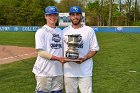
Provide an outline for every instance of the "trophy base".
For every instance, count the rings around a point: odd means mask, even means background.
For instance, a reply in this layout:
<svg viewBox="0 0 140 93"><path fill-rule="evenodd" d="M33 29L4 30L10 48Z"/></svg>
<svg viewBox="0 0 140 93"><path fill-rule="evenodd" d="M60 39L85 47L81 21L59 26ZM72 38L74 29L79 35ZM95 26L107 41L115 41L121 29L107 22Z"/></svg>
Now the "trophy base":
<svg viewBox="0 0 140 93"><path fill-rule="evenodd" d="M68 51L66 53L66 57L69 59L75 60L76 59L79 57L79 53L78 52L74 52Z"/></svg>
<svg viewBox="0 0 140 93"><path fill-rule="evenodd" d="M81 60L75 59L65 59L65 61L70 62L79 62Z"/></svg>

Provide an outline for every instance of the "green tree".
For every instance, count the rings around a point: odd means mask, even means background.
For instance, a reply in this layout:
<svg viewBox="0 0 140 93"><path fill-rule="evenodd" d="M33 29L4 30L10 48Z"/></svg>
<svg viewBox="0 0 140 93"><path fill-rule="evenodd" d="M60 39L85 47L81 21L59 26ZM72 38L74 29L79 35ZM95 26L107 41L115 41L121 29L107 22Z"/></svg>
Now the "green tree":
<svg viewBox="0 0 140 93"><path fill-rule="evenodd" d="M112 24L112 7L113 3L112 5L112 0L108 0L109 2L109 15L108 22L108 26L111 26Z"/></svg>
<svg viewBox="0 0 140 93"><path fill-rule="evenodd" d="M61 0L61 2L56 4L56 5L59 10L59 12L65 13L63 12L69 12L69 8L73 6L80 6L84 11L84 6L82 4L81 0Z"/></svg>
<svg viewBox="0 0 140 93"><path fill-rule="evenodd" d="M18 17L17 21L18 19L18 24L21 25L37 25L42 24L42 23L44 16L43 17L44 13L43 15L43 10L41 10L40 6L39 8L39 4L38 0L26 0L22 1L22 3L20 7L19 8L18 7L19 11L17 15Z"/></svg>
<svg viewBox="0 0 140 93"><path fill-rule="evenodd" d="M15 20L15 15L16 11L14 7L18 4L17 3L16 1L18 0L0 0L0 10L1 8L0 13L0 24L4 25L15 24L14 18Z"/></svg>
<svg viewBox="0 0 140 93"><path fill-rule="evenodd" d="M44 11L45 7L49 6L50 5L54 5L56 2L53 0L0 0L0 9L1 7L0 16L0 24L3 25L40 25L44 24Z"/></svg>
<svg viewBox="0 0 140 93"><path fill-rule="evenodd" d="M86 24L89 25L93 25L91 26L95 25L93 26L98 25L99 25L100 18L99 9L99 3L97 0L96 2L92 2L91 4L91 2L87 4L86 11Z"/></svg>

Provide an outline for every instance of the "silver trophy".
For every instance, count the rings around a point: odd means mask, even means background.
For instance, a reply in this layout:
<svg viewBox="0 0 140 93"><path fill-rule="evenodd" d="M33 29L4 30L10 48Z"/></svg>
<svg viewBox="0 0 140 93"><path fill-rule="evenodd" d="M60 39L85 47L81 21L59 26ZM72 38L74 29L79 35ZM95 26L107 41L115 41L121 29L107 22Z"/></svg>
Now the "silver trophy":
<svg viewBox="0 0 140 93"><path fill-rule="evenodd" d="M81 35L79 34L73 34L71 35L67 35L68 37L68 41L66 42L68 46L68 50L66 52L66 57L69 59L71 59L71 61L77 61L75 59L79 58L79 53L77 48L80 43L81 39Z"/></svg>

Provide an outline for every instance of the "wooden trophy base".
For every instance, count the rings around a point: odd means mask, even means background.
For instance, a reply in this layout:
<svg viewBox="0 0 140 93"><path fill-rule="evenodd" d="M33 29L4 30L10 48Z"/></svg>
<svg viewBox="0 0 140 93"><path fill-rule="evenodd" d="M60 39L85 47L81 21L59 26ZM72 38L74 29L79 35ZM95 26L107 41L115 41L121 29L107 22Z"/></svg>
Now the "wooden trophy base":
<svg viewBox="0 0 140 93"><path fill-rule="evenodd" d="M70 62L79 62L81 60L77 59L65 59L65 61Z"/></svg>

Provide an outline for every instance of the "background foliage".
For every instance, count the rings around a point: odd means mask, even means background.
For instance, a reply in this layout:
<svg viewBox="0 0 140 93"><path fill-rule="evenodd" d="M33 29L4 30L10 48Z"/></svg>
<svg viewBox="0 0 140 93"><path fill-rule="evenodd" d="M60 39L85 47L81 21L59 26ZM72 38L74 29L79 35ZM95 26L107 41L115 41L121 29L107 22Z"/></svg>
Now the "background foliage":
<svg viewBox="0 0 140 93"><path fill-rule="evenodd" d="M44 8L50 5L56 5L59 10L59 12L68 12L70 7L76 5L80 6L86 14L86 24L92 26L112 26L110 25L119 26L131 26L140 25L140 12L138 0L135 0L135 2L131 0L126 0L126 2L124 3L118 3L110 2L113 0L94 0L96 2L88 2L89 0L62 0L60 1L62 2L58 3L53 0L0 0L0 10L1 8L0 15L0 24L3 25L19 25L26 26L35 25L40 26L44 24L45 23L44 16ZM120 2L123 0L117 0Z"/></svg>

